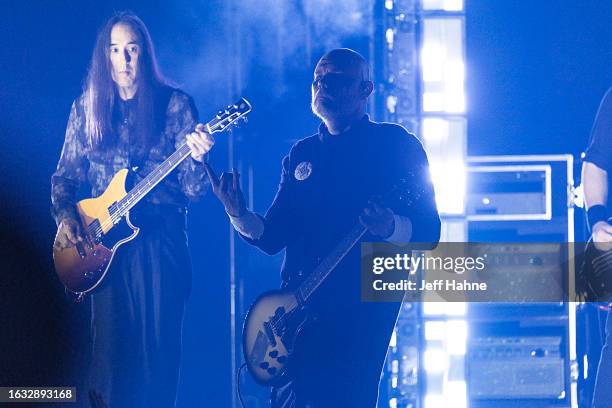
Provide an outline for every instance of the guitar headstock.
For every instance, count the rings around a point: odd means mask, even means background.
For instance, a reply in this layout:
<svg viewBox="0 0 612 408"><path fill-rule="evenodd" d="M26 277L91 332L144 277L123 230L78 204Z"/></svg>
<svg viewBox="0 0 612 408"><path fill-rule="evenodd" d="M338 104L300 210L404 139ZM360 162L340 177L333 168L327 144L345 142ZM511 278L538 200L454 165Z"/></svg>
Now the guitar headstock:
<svg viewBox="0 0 612 408"><path fill-rule="evenodd" d="M245 98L241 98L233 104L226 107L225 109L218 112L214 119L207 123L206 127L210 134L211 133L221 132L227 129L229 126L238 124L241 121L246 121L246 116L252 109L250 103Z"/></svg>

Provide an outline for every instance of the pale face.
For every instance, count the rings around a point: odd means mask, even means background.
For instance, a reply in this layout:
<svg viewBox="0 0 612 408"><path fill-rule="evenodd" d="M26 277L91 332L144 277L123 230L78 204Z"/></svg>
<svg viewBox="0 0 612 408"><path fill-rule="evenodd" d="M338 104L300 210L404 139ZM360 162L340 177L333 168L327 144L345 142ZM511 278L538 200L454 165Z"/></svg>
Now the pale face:
<svg viewBox="0 0 612 408"><path fill-rule="evenodd" d="M112 67L111 75L113 80L117 85L120 91L131 93L130 91L134 91L137 85L138 63L141 52L142 45L140 39L130 26L120 23L112 27L110 38L109 55Z"/></svg>
<svg viewBox="0 0 612 408"><path fill-rule="evenodd" d="M361 89L363 82L362 72L360 67L349 67L343 68L332 61L322 59L317 65L314 74L314 79L312 85L312 93L311 108L314 113L321 118L329 119L346 116L359 109L365 98Z"/></svg>

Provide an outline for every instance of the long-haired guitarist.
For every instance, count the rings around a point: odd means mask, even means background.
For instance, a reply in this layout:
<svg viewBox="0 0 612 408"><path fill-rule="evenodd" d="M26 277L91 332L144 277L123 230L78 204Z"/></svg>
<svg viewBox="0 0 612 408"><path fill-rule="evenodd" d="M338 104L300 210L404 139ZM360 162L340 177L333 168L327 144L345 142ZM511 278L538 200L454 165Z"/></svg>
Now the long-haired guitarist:
<svg viewBox="0 0 612 408"><path fill-rule="evenodd" d="M612 226L609 221L612 214L609 210L609 195L611 180L609 175L612 170L612 89L610 89L603 98L596 117L589 146L584 159L582 171L582 182L589 226L595 248L601 252L603 256L608 258L612 249ZM601 355L594 392L593 408L609 407L612 400L612 320L608 311L606 330L606 340ZM612 273L612 269L607 268L607 273ZM611 264L609 258L607 264Z"/></svg>
<svg viewBox="0 0 612 408"><path fill-rule="evenodd" d="M202 163L215 141L197 125L198 114L191 96L169 86L159 72L150 35L144 23L134 14L122 12L111 17L99 31L83 92L72 105L61 156L52 180L52 211L58 227L56 245L63 247L91 244L79 220L75 205L78 191L83 186L90 187L93 198L101 194L118 170L129 167L136 183L162 162L186 139L192 153L176 170L162 181L132 212L132 222L140 228L138 236L118 250L105 280L92 296L93 357L89 386L111 407L174 407L178 379L181 344L181 332L184 304L190 290L191 266L187 245L185 219L188 201L203 195L209 183Z"/></svg>
<svg viewBox="0 0 612 408"><path fill-rule="evenodd" d="M275 199L264 217L246 209L237 173L225 173L218 179L210 169L214 192L224 205L234 227L250 243L270 254L286 249L281 277L283 289L294 290L353 227L360 222L367 230L364 240L438 242L440 225L428 171L428 161L420 142L402 127L394 124L372 122L365 113L367 100L373 89L367 63L361 55L349 49L335 49L324 55L317 64L312 85L312 110L322 121L318 133L296 143L282 162L281 180ZM379 380L399 304L365 303L360 301L359 243L342 260L308 300L309 319L296 338L289 382L273 388L271 407L375 407ZM402 178L408 178L423 191L412 206L389 205L370 198L383 194ZM259 366L274 375L274 367L263 361ZM271 358L280 358L278 350L269 352Z"/></svg>

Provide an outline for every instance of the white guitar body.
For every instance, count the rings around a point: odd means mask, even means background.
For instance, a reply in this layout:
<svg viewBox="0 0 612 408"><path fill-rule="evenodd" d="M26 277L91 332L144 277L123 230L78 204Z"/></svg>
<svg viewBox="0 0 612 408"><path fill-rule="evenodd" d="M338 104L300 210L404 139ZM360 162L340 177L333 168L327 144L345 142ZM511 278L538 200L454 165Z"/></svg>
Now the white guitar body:
<svg viewBox="0 0 612 408"><path fill-rule="evenodd" d="M275 290L266 292L259 297L251 307L246 317L243 329L243 350L249 371L258 383L265 386L281 385L288 380L288 369L295 339L306 319L306 315L303 307L299 305L295 295L292 291Z"/></svg>

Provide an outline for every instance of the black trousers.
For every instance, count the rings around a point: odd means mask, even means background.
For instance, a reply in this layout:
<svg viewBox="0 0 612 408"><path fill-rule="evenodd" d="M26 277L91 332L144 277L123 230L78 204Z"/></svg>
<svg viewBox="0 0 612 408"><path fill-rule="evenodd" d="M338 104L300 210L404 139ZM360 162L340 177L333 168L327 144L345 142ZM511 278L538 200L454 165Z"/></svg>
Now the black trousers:
<svg viewBox="0 0 612 408"><path fill-rule="evenodd" d="M307 323L296 341L289 371L292 380L286 385L272 388L271 399L271 408L333 408L340 407L363 408L374 408L377 402L379 381L388 345L389 330L368 322L368 316L364 313L356 315L363 319L361 324L353 321L347 311L342 318L335 318L330 321L323 319Z"/></svg>
<svg viewBox="0 0 612 408"><path fill-rule="evenodd" d="M100 393L107 405L112 408L135 407L174 407L178 382L181 351L181 335L185 301L189 294L191 278L191 263L187 246L184 216L174 217L155 220L142 228L137 238L118 249L104 284L92 295L92 319L93 351L88 388Z"/></svg>

